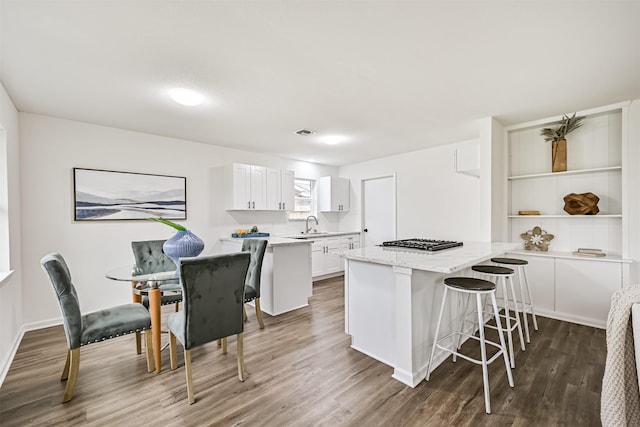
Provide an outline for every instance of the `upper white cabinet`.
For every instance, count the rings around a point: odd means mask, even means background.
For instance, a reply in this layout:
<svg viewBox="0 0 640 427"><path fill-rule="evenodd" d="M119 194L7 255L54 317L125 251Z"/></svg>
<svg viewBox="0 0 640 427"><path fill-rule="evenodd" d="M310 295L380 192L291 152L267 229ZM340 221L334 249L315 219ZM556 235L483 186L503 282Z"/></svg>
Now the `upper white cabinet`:
<svg viewBox="0 0 640 427"><path fill-rule="evenodd" d="M455 172L462 173L476 177L480 177L479 150L479 143L474 142L472 143L466 143L457 148L456 148L454 156Z"/></svg>
<svg viewBox="0 0 640 427"><path fill-rule="evenodd" d="M271 168L267 168L266 177L267 196L266 209L269 210L292 210L294 207L294 171L283 170Z"/></svg>
<svg viewBox="0 0 640 427"><path fill-rule="evenodd" d="M291 210L294 206L294 172L260 166L234 163L225 167L226 193L226 210Z"/></svg>
<svg viewBox="0 0 640 427"><path fill-rule="evenodd" d="M267 198L266 191L266 167L251 165L234 163L225 167L226 193L226 206L227 210L265 210Z"/></svg>
<svg viewBox="0 0 640 427"><path fill-rule="evenodd" d="M350 183L349 179L329 176L319 178L317 182L317 196L318 210L321 212L344 212L349 210L350 190Z"/></svg>

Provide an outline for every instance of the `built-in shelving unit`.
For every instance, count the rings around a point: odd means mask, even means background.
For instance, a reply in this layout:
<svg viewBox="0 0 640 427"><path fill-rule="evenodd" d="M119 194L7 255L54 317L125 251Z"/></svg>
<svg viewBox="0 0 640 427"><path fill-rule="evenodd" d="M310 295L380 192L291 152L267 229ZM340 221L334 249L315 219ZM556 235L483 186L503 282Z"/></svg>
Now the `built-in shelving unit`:
<svg viewBox="0 0 640 427"><path fill-rule="evenodd" d="M511 255L529 260L530 279L533 283L534 301L539 312L552 317L590 325L604 327L612 293L621 288L628 273L628 241L626 207L627 194L626 169L628 102L576 113L585 117L582 127L567 135L567 172L551 172L551 144L540 135L541 128L557 126L563 117L559 116L505 128L505 141L507 145L506 173L507 193L507 212L505 216L509 241L522 243L521 234L538 226L554 237L547 252L528 251L523 248L515 251ZM584 193L591 192L599 197L599 213L595 215L570 215L564 211L564 196L570 193ZM585 257L572 254L579 248L598 248L607 253L605 257ZM539 211L541 215L518 215L519 211Z"/></svg>
<svg viewBox="0 0 640 427"><path fill-rule="evenodd" d="M508 196L508 230L511 241L520 242L520 234L537 225L555 236L551 244L554 251L570 254L579 247L597 247L612 255L623 256L624 237L623 228L624 217L623 176L623 114L627 104L615 105L578 113L584 116L583 126L567 136L568 152L567 158L568 168L566 172L551 172L551 145L539 134L542 128L556 126L562 117L557 117L507 128L506 137L508 148L507 180ZM581 193L594 192L600 199L598 205L600 212L596 215L570 215L565 212L563 197L570 193ZM520 210L539 210L541 215L517 215Z"/></svg>

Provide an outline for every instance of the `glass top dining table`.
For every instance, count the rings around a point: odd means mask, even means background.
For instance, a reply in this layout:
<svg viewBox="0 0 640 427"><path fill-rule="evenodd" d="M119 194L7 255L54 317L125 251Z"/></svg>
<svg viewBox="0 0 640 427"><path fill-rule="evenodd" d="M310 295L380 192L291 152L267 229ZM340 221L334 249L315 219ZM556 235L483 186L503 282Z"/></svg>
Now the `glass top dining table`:
<svg viewBox="0 0 640 427"><path fill-rule="evenodd" d="M149 310L151 318L151 329L153 348L154 360L156 372L160 373L162 368L161 359L161 300L162 292L158 286L160 283L180 279L177 270L147 274L140 274L133 265L125 265L109 270L105 275L106 278L117 281L130 282L132 287L133 302L138 303L142 302L141 292L148 294L149 302ZM141 343L140 336L136 335L136 345L138 354L141 354Z"/></svg>
<svg viewBox="0 0 640 427"><path fill-rule="evenodd" d="M106 278L113 280L141 283L146 283L150 285L157 285L165 281L178 280L179 276L177 270L145 274L138 273L135 268L135 266L128 265L124 265L110 270L105 274Z"/></svg>

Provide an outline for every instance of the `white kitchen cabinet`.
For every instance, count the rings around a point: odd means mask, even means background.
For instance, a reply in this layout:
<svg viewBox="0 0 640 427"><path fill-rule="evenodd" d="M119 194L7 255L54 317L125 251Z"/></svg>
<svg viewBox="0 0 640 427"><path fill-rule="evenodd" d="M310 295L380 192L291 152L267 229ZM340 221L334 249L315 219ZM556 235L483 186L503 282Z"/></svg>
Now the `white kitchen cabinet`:
<svg viewBox="0 0 640 427"><path fill-rule="evenodd" d="M624 270L628 264L618 258L612 259L573 258L557 252L534 252L516 251L506 256L527 260L529 263L526 267L534 305L534 311L539 315L601 328L605 327L612 294L623 287ZM516 281L516 293L520 293Z"/></svg>
<svg viewBox="0 0 640 427"><path fill-rule="evenodd" d="M345 212L349 210L350 194L350 183L349 179L329 176L325 177L322 177L317 180L317 198L318 210L321 212Z"/></svg>
<svg viewBox="0 0 640 427"><path fill-rule="evenodd" d="M226 210L265 210L267 207L266 175L267 167L251 165L234 163L225 167L226 203Z"/></svg>
<svg viewBox="0 0 640 427"><path fill-rule="evenodd" d="M347 250L356 249L360 247L360 234L351 234L347 235L344 235L340 237L341 245L341 249L343 250Z"/></svg>
<svg viewBox="0 0 640 427"><path fill-rule="evenodd" d="M343 270L342 260L338 254L341 244L340 237L328 237L326 238L322 238L314 239L311 249L312 263L312 277L315 278L322 276L330 275L342 272Z"/></svg>
<svg viewBox="0 0 640 427"><path fill-rule="evenodd" d="M473 143L466 143L457 148L454 155L455 170L457 173L461 173L476 177L480 177L479 152L479 145L478 141Z"/></svg>
<svg viewBox="0 0 640 427"><path fill-rule="evenodd" d="M292 210L294 207L294 171L283 170L272 168L267 168L266 175L266 210Z"/></svg>
<svg viewBox="0 0 640 427"><path fill-rule="evenodd" d="M622 264L610 262L601 262L589 260L565 259L559 258L555 260L556 274L556 312L565 313L573 318L575 322L584 323L599 322L602 327L606 326L606 321L610 305L611 297L615 291L622 288Z"/></svg>

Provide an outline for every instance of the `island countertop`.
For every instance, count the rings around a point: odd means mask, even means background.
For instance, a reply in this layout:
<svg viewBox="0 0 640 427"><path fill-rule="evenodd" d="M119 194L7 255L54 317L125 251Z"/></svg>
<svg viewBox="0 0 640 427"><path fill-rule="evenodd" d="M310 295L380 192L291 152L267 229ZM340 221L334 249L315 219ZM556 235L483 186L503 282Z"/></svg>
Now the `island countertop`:
<svg viewBox="0 0 640 427"><path fill-rule="evenodd" d="M300 239L287 238L281 237L270 236L268 237L254 237L257 239L264 239L268 241L268 247L279 246L285 246L303 244L309 244L312 242L310 240ZM233 237L221 236L219 241L237 242L241 242L247 239L245 238L237 238Z"/></svg>
<svg viewBox="0 0 640 427"><path fill-rule="evenodd" d="M342 251L340 255L344 258L349 260L409 268L440 273L452 273L474 265L490 258L498 256L518 248L521 244L500 242L463 242L463 246L434 252L412 249L376 246L369 246L356 249Z"/></svg>

